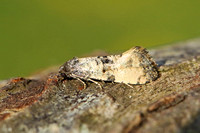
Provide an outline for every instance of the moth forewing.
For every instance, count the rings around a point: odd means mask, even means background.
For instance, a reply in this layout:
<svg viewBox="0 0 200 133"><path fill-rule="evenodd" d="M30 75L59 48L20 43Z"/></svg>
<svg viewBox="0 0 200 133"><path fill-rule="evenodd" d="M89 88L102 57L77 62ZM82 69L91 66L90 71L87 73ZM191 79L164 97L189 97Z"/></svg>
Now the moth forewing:
<svg viewBox="0 0 200 133"><path fill-rule="evenodd" d="M158 77L157 65L156 64L145 49L137 46L121 54L117 55L103 56L93 57L79 58L75 58L66 62L64 65L60 67L60 73L68 75L66 77L78 78L86 80L92 80L90 79L99 80L110 81L114 82L130 84L144 84L154 80Z"/></svg>

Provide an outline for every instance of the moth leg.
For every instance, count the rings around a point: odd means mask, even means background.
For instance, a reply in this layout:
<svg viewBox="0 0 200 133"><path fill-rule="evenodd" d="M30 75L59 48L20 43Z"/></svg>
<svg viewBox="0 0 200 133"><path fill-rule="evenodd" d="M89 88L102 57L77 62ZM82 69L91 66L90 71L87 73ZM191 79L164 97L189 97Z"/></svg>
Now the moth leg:
<svg viewBox="0 0 200 133"><path fill-rule="evenodd" d="M65 88L66 88L66 86L63 82L62 84L62 87Z"/></svg>
<svg viewBox="0 0 200 133"><path fill-rule="evenodd" d="M134 87L126 83L123 83L126 85L130 87L131 88L132 88Z"/></svg>
<svg viewBox="0 0 200 133"><path fill-rule="evenodd" d="M104 84L106 83L102 80L100 81Z"/></svg>
<svg viewBox="0 0 200 133"><path fill-rule="evenodd" d="M62 79L61 82L62 87L65 88L66 88L65 82L67 81L64 79Z"/></svg>
<svg viewBox="0 0 200 133"><path fill-rule="evenodd" d="M99 86L100 89L102 89L102 86L97 82L91 79L87 79L87 80L92 82Z"/></svg>
<svg viewBox="0 0 200 133"><path fill-rule="evenodd" d="M84 87L83 89L85 89L87 87L85 82L80 79L81 78L75 78L82 83Z"/></svg>

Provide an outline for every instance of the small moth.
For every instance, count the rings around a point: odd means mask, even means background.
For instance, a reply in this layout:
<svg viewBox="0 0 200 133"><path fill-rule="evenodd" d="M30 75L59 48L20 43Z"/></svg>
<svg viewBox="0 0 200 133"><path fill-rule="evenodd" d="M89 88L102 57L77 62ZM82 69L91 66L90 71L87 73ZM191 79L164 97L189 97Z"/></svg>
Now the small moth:
<svg viewBox="0 0 200 133"><path fill-rule="evenodd" d="M116 55L102 56L93 57L79 58L74 58L70 60L65 63L60 67L59 72L64 79L70 78L74 78L80 80L84 85L84 89L85 87L85 83L81 80L86 80L91 81L99 85L99 83L93 80L99 80L115 82L119 83L132 84L144 84L157 79L159 74L158 73L156 64L146 50L146 49L136 46L125 52L121 54Z"/></svg>

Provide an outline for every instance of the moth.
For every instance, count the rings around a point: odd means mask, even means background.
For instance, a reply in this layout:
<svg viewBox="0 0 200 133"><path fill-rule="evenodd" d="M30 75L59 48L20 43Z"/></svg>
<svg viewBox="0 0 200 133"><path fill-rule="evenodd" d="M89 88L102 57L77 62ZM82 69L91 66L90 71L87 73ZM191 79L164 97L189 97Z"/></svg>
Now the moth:
<svg viewBox="0 0 200 133"><path fill-rule="evenodd" d="M91 81L99 85L98 80L105 81L115 82L120 83L124 83L130 86L129 84L145 84L152 81L156 80L159 76L156 63L155 62L148 53L146 49L142 48L143 47L136 46L125 52L121 54L116 55L102 56L93 57L79 58L74 58L70 60L65 63L60 67L59 72L64 79L70 78L74 78L79 80L84 84L84 88L86 87L85 83L81 80Z"/></svg>

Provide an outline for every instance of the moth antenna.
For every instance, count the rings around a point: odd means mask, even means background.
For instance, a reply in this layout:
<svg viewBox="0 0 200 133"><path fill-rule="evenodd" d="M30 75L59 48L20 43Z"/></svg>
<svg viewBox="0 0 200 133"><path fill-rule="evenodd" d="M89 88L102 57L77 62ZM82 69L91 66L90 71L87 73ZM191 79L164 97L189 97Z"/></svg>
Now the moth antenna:
<svg viewBox="0 0 200 133"><path fill-rule="evenodd" d="M87 80L92 82L99 86L99 87L102 91L102 86L97 82L91 79L87 79Z"/></svg>

